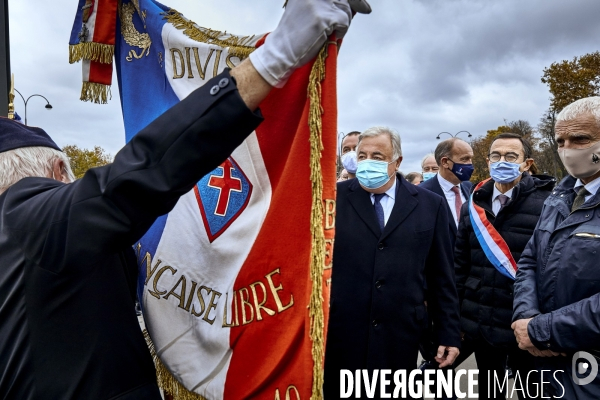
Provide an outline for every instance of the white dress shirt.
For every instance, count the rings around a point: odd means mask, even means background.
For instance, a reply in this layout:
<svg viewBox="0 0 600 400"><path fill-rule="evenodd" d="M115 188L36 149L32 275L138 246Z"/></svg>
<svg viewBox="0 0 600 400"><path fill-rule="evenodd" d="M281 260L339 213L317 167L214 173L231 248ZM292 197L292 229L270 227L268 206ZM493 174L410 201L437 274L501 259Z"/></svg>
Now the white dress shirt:
<svg viewBox="0 0 600 400"><path fill-rule="evenodd" d="M456 225L458 228L458 223L459 215L456 215L455 200L455 194L452 190L453 187L456 186L458 187L463 205L467 200L462 191L460 185L456 185L443 178L439 173L436 175L442 189L444 193L450 209Z"/></svg>
<svg viewBox="0 0 600 400"><path fill-rule="evenodd" d="M495 185L494 186L492 198L492 210L495 216L500 211L501 205L499 198L498 198L500 194L503 194L509 198L511 198L514 187L504 193L502 193L497 189Z"/></svg>
<svg viewBox="0 0 600 400"><path fill-rule="evenodd" d="M380 199L380 203L383 209L384 215L384 225L386 224L392 211L393 207L395 203L395 197L396 191L397 179L396 177L394 183L391 188L386 191L384 196ZM373 192L370 195L371 202L374 206L374 201L375 201Z"/></svg>
<svg viewBox="0 0 600 400"><path fill-rule="evenodd" d="M578 193L582 186L585 186L586 190L591 194L586 195L585 200L585 202L589 201L590 198L594 196L600 187L600 176L587 184L584 185L582 181L578 178L575 184L574 189L576 194Z"/></svg>

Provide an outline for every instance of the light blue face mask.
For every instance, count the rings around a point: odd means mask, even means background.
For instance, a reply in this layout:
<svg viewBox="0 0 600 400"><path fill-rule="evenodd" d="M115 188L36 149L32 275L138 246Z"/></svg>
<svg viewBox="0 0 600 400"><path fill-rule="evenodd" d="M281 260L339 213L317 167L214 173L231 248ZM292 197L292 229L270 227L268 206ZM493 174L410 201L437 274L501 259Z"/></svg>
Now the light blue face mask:
<svg viewBox="0 0 600 400"><path fill-rule="evenodd" d="M423 181L426 181L432 178L437 174L433 172L424 172L422 173L423 179Z"/></svg>
<svg viewBox="0 0 600 400"><path fill-rule="evenodd" d="M395 161L393 161L388 163L384 161L380 161L368 159L358 162L356 176L361 185L369 189L377 189L385 185L392 178L387 173L388 165Z"/></svg>
<svg viewBox="0 0 600 400"><path fill-rule="evenodd" d="M514 181L521 175L520 168L520 164L503 161L492 163L490 165L490 174L493 180L498 183L505 184L510 183Z"/></svg>

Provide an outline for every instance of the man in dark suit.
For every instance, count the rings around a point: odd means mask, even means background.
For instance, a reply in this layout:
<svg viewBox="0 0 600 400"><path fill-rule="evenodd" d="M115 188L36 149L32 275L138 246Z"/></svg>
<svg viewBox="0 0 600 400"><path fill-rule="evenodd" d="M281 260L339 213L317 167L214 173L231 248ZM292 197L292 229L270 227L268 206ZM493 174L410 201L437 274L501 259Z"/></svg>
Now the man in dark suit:
<svg viewBox="0 0 600 400"><path fill-rule="evenodd" d="M279 26L250 58L232 70L223 72L192 93L142 130L117 154L112 164L90 170L79 180L72 182L68 160L49 136L40 128L29 128L9 119L0 119L0 312L0 399L70 399L161 400L153 364L134 311L137 268L132 247L158 217L169 212L183 194L188 193L202 177L223 162L262 121L258 105L274 86L282 86L292 70L311 60L335 29L345 33L352 15L346 1L305 0L289 2Z"/></svg>
<svg viewBox="0 0 600 400"><path fill-rule="evenodd" d="M461 206L468 200L472 187L470 180L472 169L472 165L473 151L470 145L466 142L458 138L452 138L439 143L434 153L436 161L440 167L438 174L432 178L422 183L420 187L431 191L443 197L446 201L447 210L449 217L449 229L452 245L455 243ZM456 173L453 171L459 171L463 173Z"/></svg>
<svg viewBox="0 0 600 400"><path fill-rule="evenodd" d="M359 136L357 178L338 183L336 214L336 232L333 262L331 304L325 363L325 399L336 399L340 397L340 370L374 369L411 370L416 368L419 340L426 327L425 281L435 295L430 298L428 311L436 326L437 361L443 366L450 365L458 354L460 341L457 291L455 287L451 244L447 231L448 219L444 200L439 196L408 183L395 172L402 162L400 138L392 129L375 127L364 132Z"/></svg>

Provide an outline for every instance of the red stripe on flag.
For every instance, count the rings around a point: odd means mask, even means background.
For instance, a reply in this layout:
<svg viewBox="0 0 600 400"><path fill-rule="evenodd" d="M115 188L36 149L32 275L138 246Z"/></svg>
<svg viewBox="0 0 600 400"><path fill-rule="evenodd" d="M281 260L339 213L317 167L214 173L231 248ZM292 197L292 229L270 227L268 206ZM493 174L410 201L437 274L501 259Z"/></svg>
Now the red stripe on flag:
<svg viewBox="0 0 600 400"><path fill-rule="evenodd" d="M278 390L280 399L286 398L286 392L293 398L309 399L311 395L313 366L312 345L309 334L310 322L308 307L311 292L310 265L311 246L310 221L312 202L309 160L310 154L308 115L309 105L307 89L311 67L307 66L295 72L284 88L274 90L260 106L266 121L256 130L258 139L272 186L272 198L270 207L258 237L235 282L234 304L229 313L240 325L231 328L230 343L233 352L225 385L224 399L260 398L273 399ZM329 47L329 55L326 61L326 80L322 83L323 131L323 199L329 199L330 210L335 210L335 163L337 120L336 80L335 71L337 55L334 45ZM325 327L329 312L329 281L332 269L326 269L323 278ZM324 231L326 238L333 242L334 232L332 228ZM328 223L333 226L333 214L329 213ZM331 263L330 255L326 262Z"/></svg>
<svg viewBox="0 0 600 400"><path fill-rule="evenodd" d="M117 10L118 0L98 0L97 10L92 41L96 43L111 45L115 45Z"/></svg>

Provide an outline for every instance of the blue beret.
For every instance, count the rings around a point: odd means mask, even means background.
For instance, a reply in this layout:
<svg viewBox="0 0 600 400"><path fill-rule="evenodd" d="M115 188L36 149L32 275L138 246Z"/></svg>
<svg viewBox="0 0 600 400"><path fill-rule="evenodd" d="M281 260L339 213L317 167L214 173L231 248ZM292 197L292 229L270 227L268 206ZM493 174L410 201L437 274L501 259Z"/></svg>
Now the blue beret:
<svg viewBox="0 0 600 400"><path fill-rule="evenodd" d="M0 117L0 153L18 148L38 146L49 147L61 151L61 150L58 146L43 129L24 125L23 124L8 118Z"/></svg>

